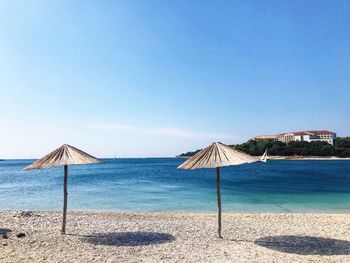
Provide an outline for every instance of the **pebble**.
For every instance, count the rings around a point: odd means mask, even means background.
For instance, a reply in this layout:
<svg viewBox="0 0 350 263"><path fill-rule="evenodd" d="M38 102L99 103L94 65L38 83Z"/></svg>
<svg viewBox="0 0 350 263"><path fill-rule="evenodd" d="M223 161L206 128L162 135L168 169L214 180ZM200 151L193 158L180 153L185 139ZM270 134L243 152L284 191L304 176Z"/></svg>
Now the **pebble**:
<svg viewBox="0 0 350 263"><path fill-rule="evenodd" d="M25 233L20 233L16 235L18 239L19 238L22 238L26 236Z"/></svg>
<svg viewBox="0 0 350 263"><path fill-rule="evenodd" d="M67 235L63 236L60 233L62 214L58 212L35 212L35 216L29 216L13 217L21 211L0 211L1 227L10 227L13 231L20 228L23 239L10 238L1 245L8 248L0 249L0 262L18 263L30 259L30 262L124 262L182 262L186 263L211 262L349 262L349 254L341 254L333 256L305 255L294 253L285 253L257 245L253 242L262 237L289 235L322 237L326 237L350 241L350 214L242 214L223 213L222 218L222 231L223 239L216 238L217 232L217 213L210 214L180 213L132 213L92 212L68 212L67 219Z"/></svg>

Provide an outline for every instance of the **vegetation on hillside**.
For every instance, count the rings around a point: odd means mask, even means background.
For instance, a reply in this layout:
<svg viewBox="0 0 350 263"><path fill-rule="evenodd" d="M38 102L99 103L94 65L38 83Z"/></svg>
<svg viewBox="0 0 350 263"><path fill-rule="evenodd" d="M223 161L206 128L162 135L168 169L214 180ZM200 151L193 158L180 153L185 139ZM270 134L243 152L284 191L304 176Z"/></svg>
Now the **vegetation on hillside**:
<svg viewBox="0 0 350 263"><path fill-rule="evenodd" d="M235 145L231 145L238 149L243 151L251 155L262 155L266 148L268 148L268 155L291 156L295 155L302 156L327 156L350 157L350 137L346 137L344 138L339 138L335 139L333 146L325 142L320 141L306 142L293 141L288 143L287 144L279 141L267 140L250 140L246 143Z"/></svg>
<svg viewBox="0 0 350 263"><path fill-rule="evenodd" d="M295 156L293 155L302 156L329 156L346 157L350 157L350 137L340 137L334 140L334 145L331 145L326 142L316 141L310 142L301 142L293 141L287 144L279 141L267 140L250 140L242 144L230 145L242 151L251 155L258 156L262 155L267 147L268 149L268 154L274 156ZM199 150L193 152L189 152L179 155L182 156L191 156L198 152Z"/></svg>
<svg viewBox="0 0 350 263"><path fill-rule="evenodd" d="M199 149L195 151L191 151L184 153L183 153L177 156L178 157L187 157L192 156L199 152L199 151L203 149Z"/></svg>

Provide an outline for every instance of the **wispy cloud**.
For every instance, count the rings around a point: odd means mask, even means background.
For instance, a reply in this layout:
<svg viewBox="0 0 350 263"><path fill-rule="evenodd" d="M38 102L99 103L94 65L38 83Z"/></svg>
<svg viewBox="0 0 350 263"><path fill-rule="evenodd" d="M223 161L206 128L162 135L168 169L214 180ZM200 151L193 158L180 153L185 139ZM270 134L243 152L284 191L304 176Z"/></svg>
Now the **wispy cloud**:
<svg viewBox="0 0 350 263"><path fill-rule="evenodd" d="M238 138L238 136L231 134L222 133L202 132L204 131L197 132L184 129L176 128L162 128L142 127L114 124L91 124L87 125L83 125L84 127L94 129L102 130L123 131L131 131L137 133L153 135L159 135L172 137L187 138L195 138L216 139L229 139L233 140Z"/></svg>

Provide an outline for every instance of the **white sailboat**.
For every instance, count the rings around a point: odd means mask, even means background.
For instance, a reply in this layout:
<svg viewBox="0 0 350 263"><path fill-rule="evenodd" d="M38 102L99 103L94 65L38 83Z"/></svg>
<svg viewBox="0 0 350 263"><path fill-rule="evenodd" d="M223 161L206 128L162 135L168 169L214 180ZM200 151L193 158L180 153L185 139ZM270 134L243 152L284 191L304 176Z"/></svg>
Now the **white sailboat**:
<svg viewBox="0 0 350 263"><path fill-rule="evenodd" d="M263 154L260 158L261 163L262 162L266 162L267 160L267 152L268 148L266 148L265 152Z"/></svg>

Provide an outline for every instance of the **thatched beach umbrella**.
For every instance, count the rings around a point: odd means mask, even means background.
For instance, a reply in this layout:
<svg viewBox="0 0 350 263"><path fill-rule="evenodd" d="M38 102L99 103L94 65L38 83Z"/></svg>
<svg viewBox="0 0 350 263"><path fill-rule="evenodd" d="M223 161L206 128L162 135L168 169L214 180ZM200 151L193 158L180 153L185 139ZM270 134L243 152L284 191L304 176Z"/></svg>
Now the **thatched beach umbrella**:
<svg viewBox="0 0 350 263"><path fill-rule="evenodd" d="M88 164L99 163L102 161L74 147L67 144L64 144L41 159L28 166L23 169L25 170L40 169L58 166L64 166L64 197L63 216L63 220L61 233L65 234L66 221L67 205L67 197L68 193L67 189L68 175L68 165L75 165Z"/></svg>
<svg viewBox="0 0 350 263"><path fill-rule="evenodd" d="M218 142L212 144L206 148L202 150L179 166L178 169L189 169L212 168L216 168L216 181L217 191L218 213L218 234L219 238L222 238L221 233L221 204L220 181L220 167L256 162L258 161L258 159L229 146L228 146Z"/></svg>

